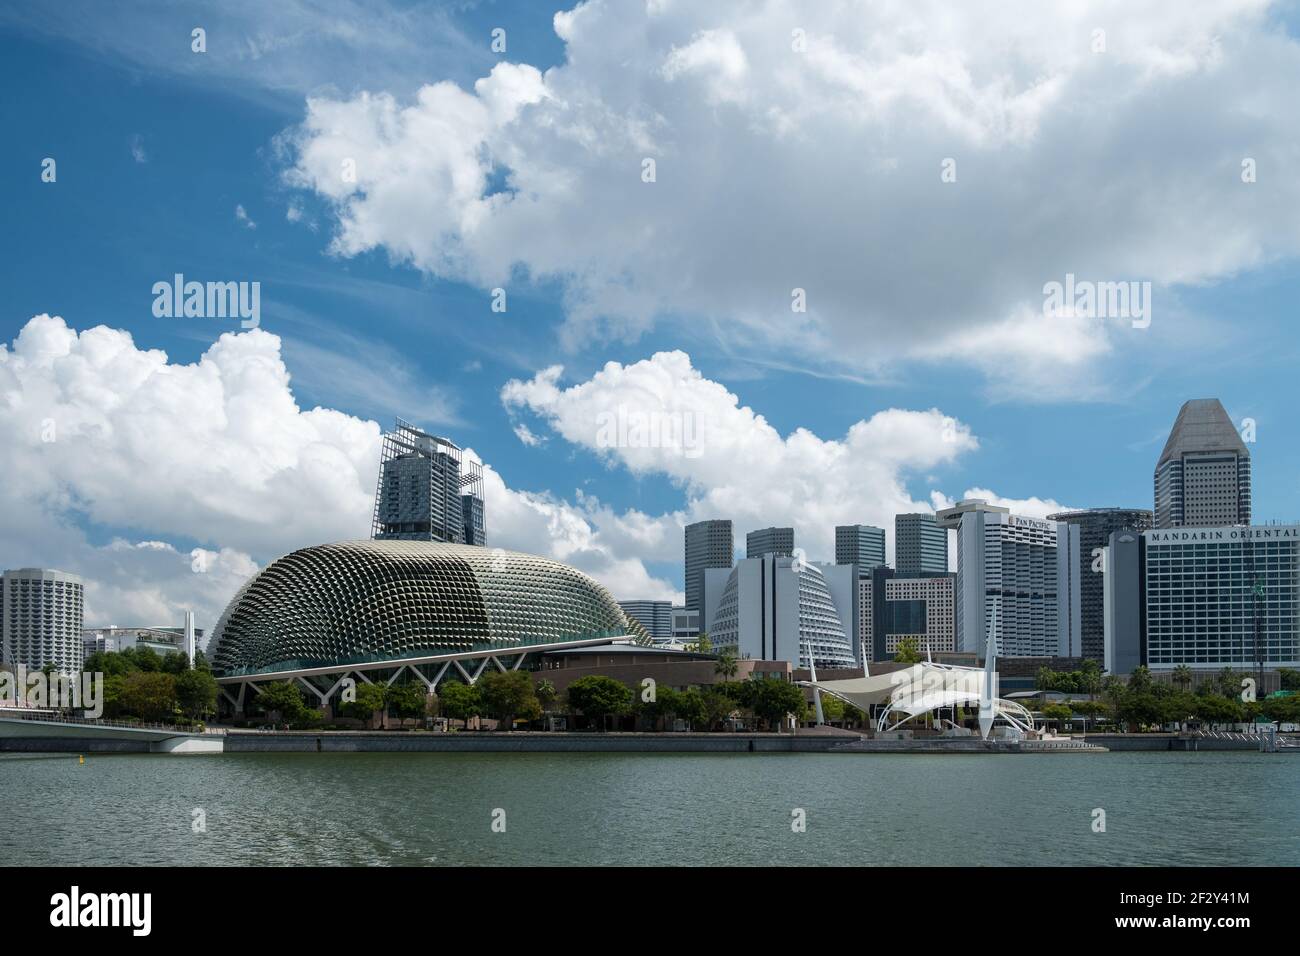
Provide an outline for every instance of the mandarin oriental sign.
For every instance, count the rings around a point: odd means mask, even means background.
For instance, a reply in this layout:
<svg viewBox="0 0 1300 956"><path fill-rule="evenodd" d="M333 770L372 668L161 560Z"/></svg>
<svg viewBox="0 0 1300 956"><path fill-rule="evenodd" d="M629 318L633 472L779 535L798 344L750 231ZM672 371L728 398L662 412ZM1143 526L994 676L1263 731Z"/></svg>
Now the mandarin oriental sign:
<svg viewBox="0 0 1300 956"><path fill-rule="evenodd" d="M1148 543L1217 542L1284 540L1300 541L1300 526L1252 526L1247 527L1192 528L1186 529L1151 530L1143 533Z"/></svg>

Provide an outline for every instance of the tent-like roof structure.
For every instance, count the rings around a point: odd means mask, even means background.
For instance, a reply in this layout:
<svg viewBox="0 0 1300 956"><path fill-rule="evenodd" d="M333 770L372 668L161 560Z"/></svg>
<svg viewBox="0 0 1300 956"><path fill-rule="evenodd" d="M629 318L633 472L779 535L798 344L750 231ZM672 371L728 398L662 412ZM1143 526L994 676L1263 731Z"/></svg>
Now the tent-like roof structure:
<svg viewBox="0 0 1300 956"><path fill-rule="evenodd" d="M984 696L989 677L985 669L922 662L885 674L830 681L808 681L807 685L852 704L867 714L874 707L885 706L885 711L880 715L879 729L887 729L889 715L901 713L904 717L898 723L924 713L950 707L986 704L993 716L1001 717L1024 733L1033 730L1032 717L1023 706L1013 701Z"/></svg>

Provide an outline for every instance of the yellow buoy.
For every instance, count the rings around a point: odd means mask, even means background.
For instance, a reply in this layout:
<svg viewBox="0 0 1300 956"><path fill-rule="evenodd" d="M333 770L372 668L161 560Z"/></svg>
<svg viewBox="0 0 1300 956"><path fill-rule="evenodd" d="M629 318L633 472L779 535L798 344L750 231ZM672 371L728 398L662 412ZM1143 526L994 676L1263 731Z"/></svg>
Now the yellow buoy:
<svg viewBox="0 0 1300 956"><path fill-rule="evenodd" d="M79 763L80 765L84 765L85 761L84 759L84 755L79 755Z"/></svg>

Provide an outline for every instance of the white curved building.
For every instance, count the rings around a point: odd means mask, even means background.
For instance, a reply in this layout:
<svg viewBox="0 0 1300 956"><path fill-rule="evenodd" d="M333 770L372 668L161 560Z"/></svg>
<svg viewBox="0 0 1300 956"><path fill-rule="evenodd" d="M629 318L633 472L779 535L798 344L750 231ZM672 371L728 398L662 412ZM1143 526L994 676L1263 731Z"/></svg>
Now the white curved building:
<svg viewBox="0 0 1300 956"><path fill-rule="evenodd" d="M83 583L80 576L52 569L25 568L4 571L0 604L0 662L13 666L21 664L34 671L51 664L61 674L74 675L80 670L82 661Z"/></svg>
<svg viewBox="0 0 1300 956"><path fill-rule="evenodd" d="M717 569L706 572L705 586L706 628L712 648L749 659L784 660L805 668L812 662L819 668L854 667L857 661L850 635L854 633L853 566L811 564L798 557L769 556L741 561L731 570Z"/></svg>

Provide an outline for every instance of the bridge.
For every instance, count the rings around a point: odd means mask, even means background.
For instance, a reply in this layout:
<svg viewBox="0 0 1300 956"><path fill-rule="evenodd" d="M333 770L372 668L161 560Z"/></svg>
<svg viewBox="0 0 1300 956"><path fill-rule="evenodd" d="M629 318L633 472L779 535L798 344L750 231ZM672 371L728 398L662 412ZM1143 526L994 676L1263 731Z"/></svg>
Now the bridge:
<svg viewBox="0 0 1300 956"><path fill-rule="evenodd" d="M187 754L224 752L225 730L195 730L159 723L141 723L72 717L52 710L21 708L0 708L0 751L45 752L135 752Z"/></svg>

